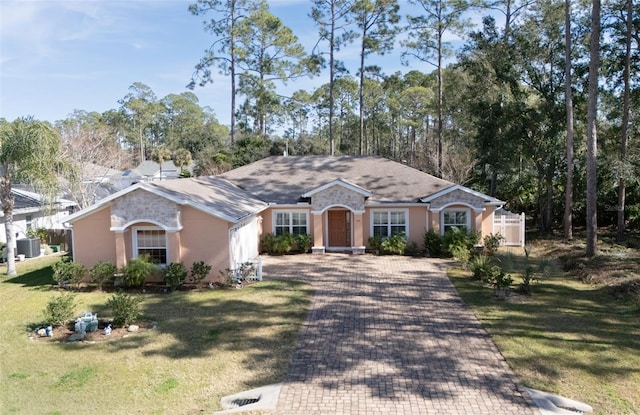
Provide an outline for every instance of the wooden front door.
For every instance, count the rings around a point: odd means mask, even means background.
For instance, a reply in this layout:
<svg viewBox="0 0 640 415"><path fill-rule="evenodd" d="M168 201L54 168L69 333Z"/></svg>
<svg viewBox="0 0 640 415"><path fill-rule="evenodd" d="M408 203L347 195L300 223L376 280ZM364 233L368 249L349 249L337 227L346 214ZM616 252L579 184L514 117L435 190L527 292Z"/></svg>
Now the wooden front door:
<svg viewBox="0 0 640 415"><path fill-rule="evenodd" d="M351 213L347 210L328 210L328 238L330 247L351 247L351 231L350 227L351 223Z"/></svg>

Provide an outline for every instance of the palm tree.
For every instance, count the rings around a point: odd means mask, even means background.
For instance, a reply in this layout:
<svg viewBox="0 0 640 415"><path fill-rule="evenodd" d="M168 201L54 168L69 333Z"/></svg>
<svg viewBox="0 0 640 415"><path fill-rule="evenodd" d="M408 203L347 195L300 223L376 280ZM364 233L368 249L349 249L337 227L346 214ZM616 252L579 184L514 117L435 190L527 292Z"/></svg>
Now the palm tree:
<svg viewBox="0 0 640 415"><path fill-rule="evenodd" d="M49 197L49 202L53 201L59 185L56 173L61 172L66 164L63 157L62 141L58 132L48 123L38 121L29 117L16 119L12 123L0 119L0 202L4 213L7 245L7 276L16 275L15 262L15 235L13 229L13 220L14 198L12 192L12 187L14 182L31 185L38 191Z"/></svg>

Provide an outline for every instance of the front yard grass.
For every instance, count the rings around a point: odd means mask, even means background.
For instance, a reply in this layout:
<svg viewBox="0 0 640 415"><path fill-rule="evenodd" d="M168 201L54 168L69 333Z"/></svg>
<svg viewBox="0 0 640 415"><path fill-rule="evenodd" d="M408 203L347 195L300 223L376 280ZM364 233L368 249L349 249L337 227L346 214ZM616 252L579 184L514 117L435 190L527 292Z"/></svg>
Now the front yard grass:
<svg viewBox="0 0 640 415"><path fill-rule="evenodd" d="M599 275L598 282L590 278L588 283L577 274L563 271L567 258L578 258L584 251L584 245L577 242L538 241L533 250L539 256L562 258L552 276L535 284L532 297L512 293L506 301L497 301L492 290L478 281L471 280L468 270L452 269L449 275L457 289L490 334L509 364L526 386L558 394L592 405L596 414L637 414L640 408L640 306L631 298L623 299L616 295L620 286L637 279L640 268L637 251L601 242L601 254L585 266L580 267L580 274ZM618 272L618 282L607 279L615 268ZM522 279L514 273L513 289ZM517 256L524 256L523 251L512 249ZM620 252L624 252L626 261L622 262Z"/></svg>
<svg viewBox="0 0 640 415"><path fill-rule="evenodd" d="M252 284L242 289L181 291L168 294L144 294L141 305L143 320L157 322L157 328L133 334L127 337L96 342L54 343L29 340L29 334L34 325L42 322L42 311L51 297L59 293L52 279L51 263L59 259L47 257L18 264L18 277L7 277L0 268L0 412L22 414L68 414L81 413L112 414L116 413L177 414L209 413L220 408L219 401L222 396L280 381L284 378L300 327L306 315L310 293L308 285L291 281L268 281ZM85 310L97 313L100 319L110 315L104 304L112 294L97 291L76 293L77 316Z"/></svg>

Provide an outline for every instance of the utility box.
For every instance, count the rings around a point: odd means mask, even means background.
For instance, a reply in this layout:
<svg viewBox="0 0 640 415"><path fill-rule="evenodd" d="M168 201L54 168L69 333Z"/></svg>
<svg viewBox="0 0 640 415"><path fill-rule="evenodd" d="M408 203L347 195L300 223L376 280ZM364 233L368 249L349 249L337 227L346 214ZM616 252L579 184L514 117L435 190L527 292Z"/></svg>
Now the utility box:
<svg viewBox="0 0 640 415"><path fill-rule="evenodd" d="M21 255L19 254L25 255L26 258L32 258L40 256L41 252L40 241L38 238L28 239L20 239L16 241L16 255Z"/></svg>

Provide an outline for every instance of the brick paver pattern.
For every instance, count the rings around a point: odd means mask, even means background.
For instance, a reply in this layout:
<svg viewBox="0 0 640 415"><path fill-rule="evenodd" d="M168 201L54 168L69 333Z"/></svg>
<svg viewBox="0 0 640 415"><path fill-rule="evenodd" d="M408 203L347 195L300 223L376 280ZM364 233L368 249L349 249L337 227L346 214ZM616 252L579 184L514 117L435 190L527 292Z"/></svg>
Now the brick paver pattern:
<svg viewBox="0 0 640 415"><path fill-rule="evenodd" d="M489 414L493 415L540 414L534 404L486 332L459 296L446 275L447 262L432 259L386 256L326 254L279 257L266 257L264 263L264 278L294 278L309 282L315 290L307 319L301 330L290 368L279 397L276 414L365 414L369 415L422 414Z"/></svg>

